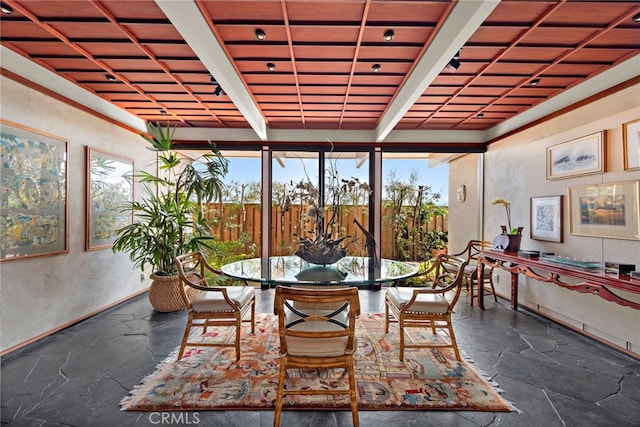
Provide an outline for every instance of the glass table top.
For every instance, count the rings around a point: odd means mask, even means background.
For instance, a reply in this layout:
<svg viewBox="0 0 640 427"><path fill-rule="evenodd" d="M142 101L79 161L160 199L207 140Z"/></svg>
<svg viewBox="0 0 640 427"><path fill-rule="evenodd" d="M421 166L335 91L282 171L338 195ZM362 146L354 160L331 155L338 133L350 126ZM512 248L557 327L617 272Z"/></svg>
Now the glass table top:
<svg viewBox="0 0 640 427"><path fill-rule="evenodd" d="M220 269L223 273L231 277L269 284L340 284L353 285L380 284L410 277L418 272L417 266L405 262L386 259L382 259L376 264L370 257L346 257L333 264L324 266L311 264L296 256L277 256L266 259L256 258L238 261L225 265Z"/></svg>

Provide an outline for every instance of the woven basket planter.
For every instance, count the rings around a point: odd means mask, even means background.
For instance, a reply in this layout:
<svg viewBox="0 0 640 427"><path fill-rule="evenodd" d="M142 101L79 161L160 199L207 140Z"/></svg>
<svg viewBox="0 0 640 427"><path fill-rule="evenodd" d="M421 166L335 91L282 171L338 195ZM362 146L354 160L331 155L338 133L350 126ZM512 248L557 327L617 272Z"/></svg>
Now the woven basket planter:
<svg viewBox="0 0 640 427"><path fill-rule="evenodd" d="M178 276L161 276L153 274L150 276L153 281L149 289L149 300L154 309L159 312L172 312L181 310L186 308L180 292Z"/></svg>

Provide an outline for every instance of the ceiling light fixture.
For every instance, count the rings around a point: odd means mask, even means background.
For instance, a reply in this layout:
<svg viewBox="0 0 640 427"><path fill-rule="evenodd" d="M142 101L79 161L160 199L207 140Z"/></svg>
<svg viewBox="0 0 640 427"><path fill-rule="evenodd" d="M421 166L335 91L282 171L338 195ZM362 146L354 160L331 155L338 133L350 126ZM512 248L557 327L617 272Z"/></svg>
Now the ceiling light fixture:
<svg viewBox="0 0 640 427"><path fill-rule="evenodd" d="M381 71L381 65L379 64L374 64L372 67L372 72L377 73Z"/></svg>
<svg viewBox="0 0 640 427"><path fill-rule="evenodd" d="M639 13L635 15L632 19L634 22L640 22L640 13Z"/></svg>
<svg viewBox="0 0 640 427"><path fill-rule="evenodd" d="M163 115L167 115L167 111L163 110L160 110L160 114Z"/></svg>
<svg viewBox="0 0 640 427"><path fill-rule="evenodd" d="M457 71L461 64L459 59L460 57L461 50L459 50L453 57L445 67L445 70L449 71L450 73L454 73Z"/></svg>
<svg viewBox="0 0 640 427"><path fill-rule="evenodd" d="M2 3L0 3L0 12L8 15L13 14L13 9L9 6Z"/></svg>
<svg viewBox="0 0 640 427"><path fill-rule="evenodd" d="M110 82L115 82L116 80L116 79L113 75L109 74L105 74L105 79Z"/></svg>
<svg viewBox="0 0 640 427"><path fill-rule="evenodd" d="M267 63L266 65L268 73L269 72L274 72L276 69L276 67L274 63Z"/></svg>
<svg viewBox="0 0 640 427"><path fill-rule="evenodd" d="M530 86L537 86L540 82L540 80L536 78L536 79L531 80L529 83Z"/></svg>
<svg viewBox="0 0 640 427"><path fill-rule="evenodd" d="M393 40L395 35L393 30L389 29L384 33L383 38L386 41L391 41Z"/></svg>
<svg viewBox="0 0 640 427"><path fill-rule="evenodd" d="M484 117L484 113L480 112L482 113L478 113L476 117L480 119L482 119Z"/></svg>
<svg viewBox="0 0 640 427"><path fill-rule="evenodd" d="M214 95L218 96L219 97L225 95L225 93L221 86L219 85L218 84L214 91Z"/></svg>
<svg viewBox="0 0 640 427"><path fill-rule="evenodd" d="M261 29L259 28L255 30L255 36L257 40L261 40L261 41L266 39L266 33Z"/></svg>
<svg viewBox="0 0 640 427"><path fill-rule="evenodd" d="M217 84L217 82L214 76L212 75L210 75L210 82L213 84Z"/></svg>

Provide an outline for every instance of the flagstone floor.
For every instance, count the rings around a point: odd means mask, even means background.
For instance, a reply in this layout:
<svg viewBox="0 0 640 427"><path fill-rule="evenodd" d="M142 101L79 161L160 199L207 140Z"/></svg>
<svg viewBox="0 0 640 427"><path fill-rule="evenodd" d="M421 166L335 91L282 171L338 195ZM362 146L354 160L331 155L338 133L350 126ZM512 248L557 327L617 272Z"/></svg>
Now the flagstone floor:
<svg viewBox="0 0 640 427"><path fill-rule="evenodd" d="M492 413L461 411L408 411L360 412L360 423L362 427L391 426L567 426L640 426L640 362L526 311L512 311L502 299L497 304L488 298L486 312L468 306L466 298L461 298L454 317L456 332L461 349L474 360L477 368L489 374L504 391L503 397L515 404L521 413ZM1 424L15 426L187 426L272 426L273 411L259 411L143 413L120 411L118 405L121 399L179 344L186 317L184 312L162 314L154 312L144 294L112 309L2 358L1 371ZM281 426L331 427L351 425L351 412L313 411L284 411ZM362 311L383 312L384 291L361 290ZM262 312L272 312L273 290L258 292L257 309Z"/></svg>

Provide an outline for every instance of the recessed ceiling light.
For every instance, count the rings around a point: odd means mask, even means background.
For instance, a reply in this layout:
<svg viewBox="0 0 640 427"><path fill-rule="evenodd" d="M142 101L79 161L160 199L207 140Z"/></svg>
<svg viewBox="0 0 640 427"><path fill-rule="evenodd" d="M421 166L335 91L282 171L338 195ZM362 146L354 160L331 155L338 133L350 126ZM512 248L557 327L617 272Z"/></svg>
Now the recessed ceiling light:
<svg viewBox="0 0 640 427"><path fill-rule="evenodd" d="M386 41L391 41L393 40L395 35L393 30L389 29L384 33L383 38Z"/></svg>
<svg viewBox="0 0 640 427"><path fill-rule="evenodd" d="M530 86L537 86L540 82L540 80L536 78L536 79L531 80L529 83Z"/></svg>
<svg viewBox="0 0 640 427"><path fill-rule="evenodd" d="M255 36L257 40L265 40L266 38L266 33L261 29L259 28L255 30Z"/></svg>
<svg viewBox="0 0 640 427"><path fill-rule="evenodd" d="M381 71L381 65L379 64L374 64L372 67L372 72L377 73Z"/></svg>
<svg viewBox="0 0 640 427"><path fill-rule="evenodd" d="M9 6L2 3L0 3L0 12L8 15L13 14L13 9Z"/></svg>
<svg viewBox="0 0 640 427"><path fill-rule="evenodd" d="M484 113L478 113L476 117L480 119L482 119L484 117Z"/></svg>
<svg viewBox="0 0 640 427"><path fill-rule="evenodd" d="M640 13L639 13L635 15L634 16L632 19L634 22L640 22Z"/></svg>
<svg viewBox="0 0 640 427"><path fill-rule="evenodd" d="M164 110L160 110L160 114L163 115L167 115L167 112Z"/></svg>
<svg viewBox="0 0 640 427"><path fill-rule="evenodd" d="M115 82L116 80L116 79L113 75L109 74L105 74L105 79L110 82Z"/></svg>
<svg viewBox="0 0 640 427"><path fill-rule="evenodd" d="M275 64L271 63L267 63L266 65L267 69L268 72L272 72L275 71L276 67Z"/></svg>

